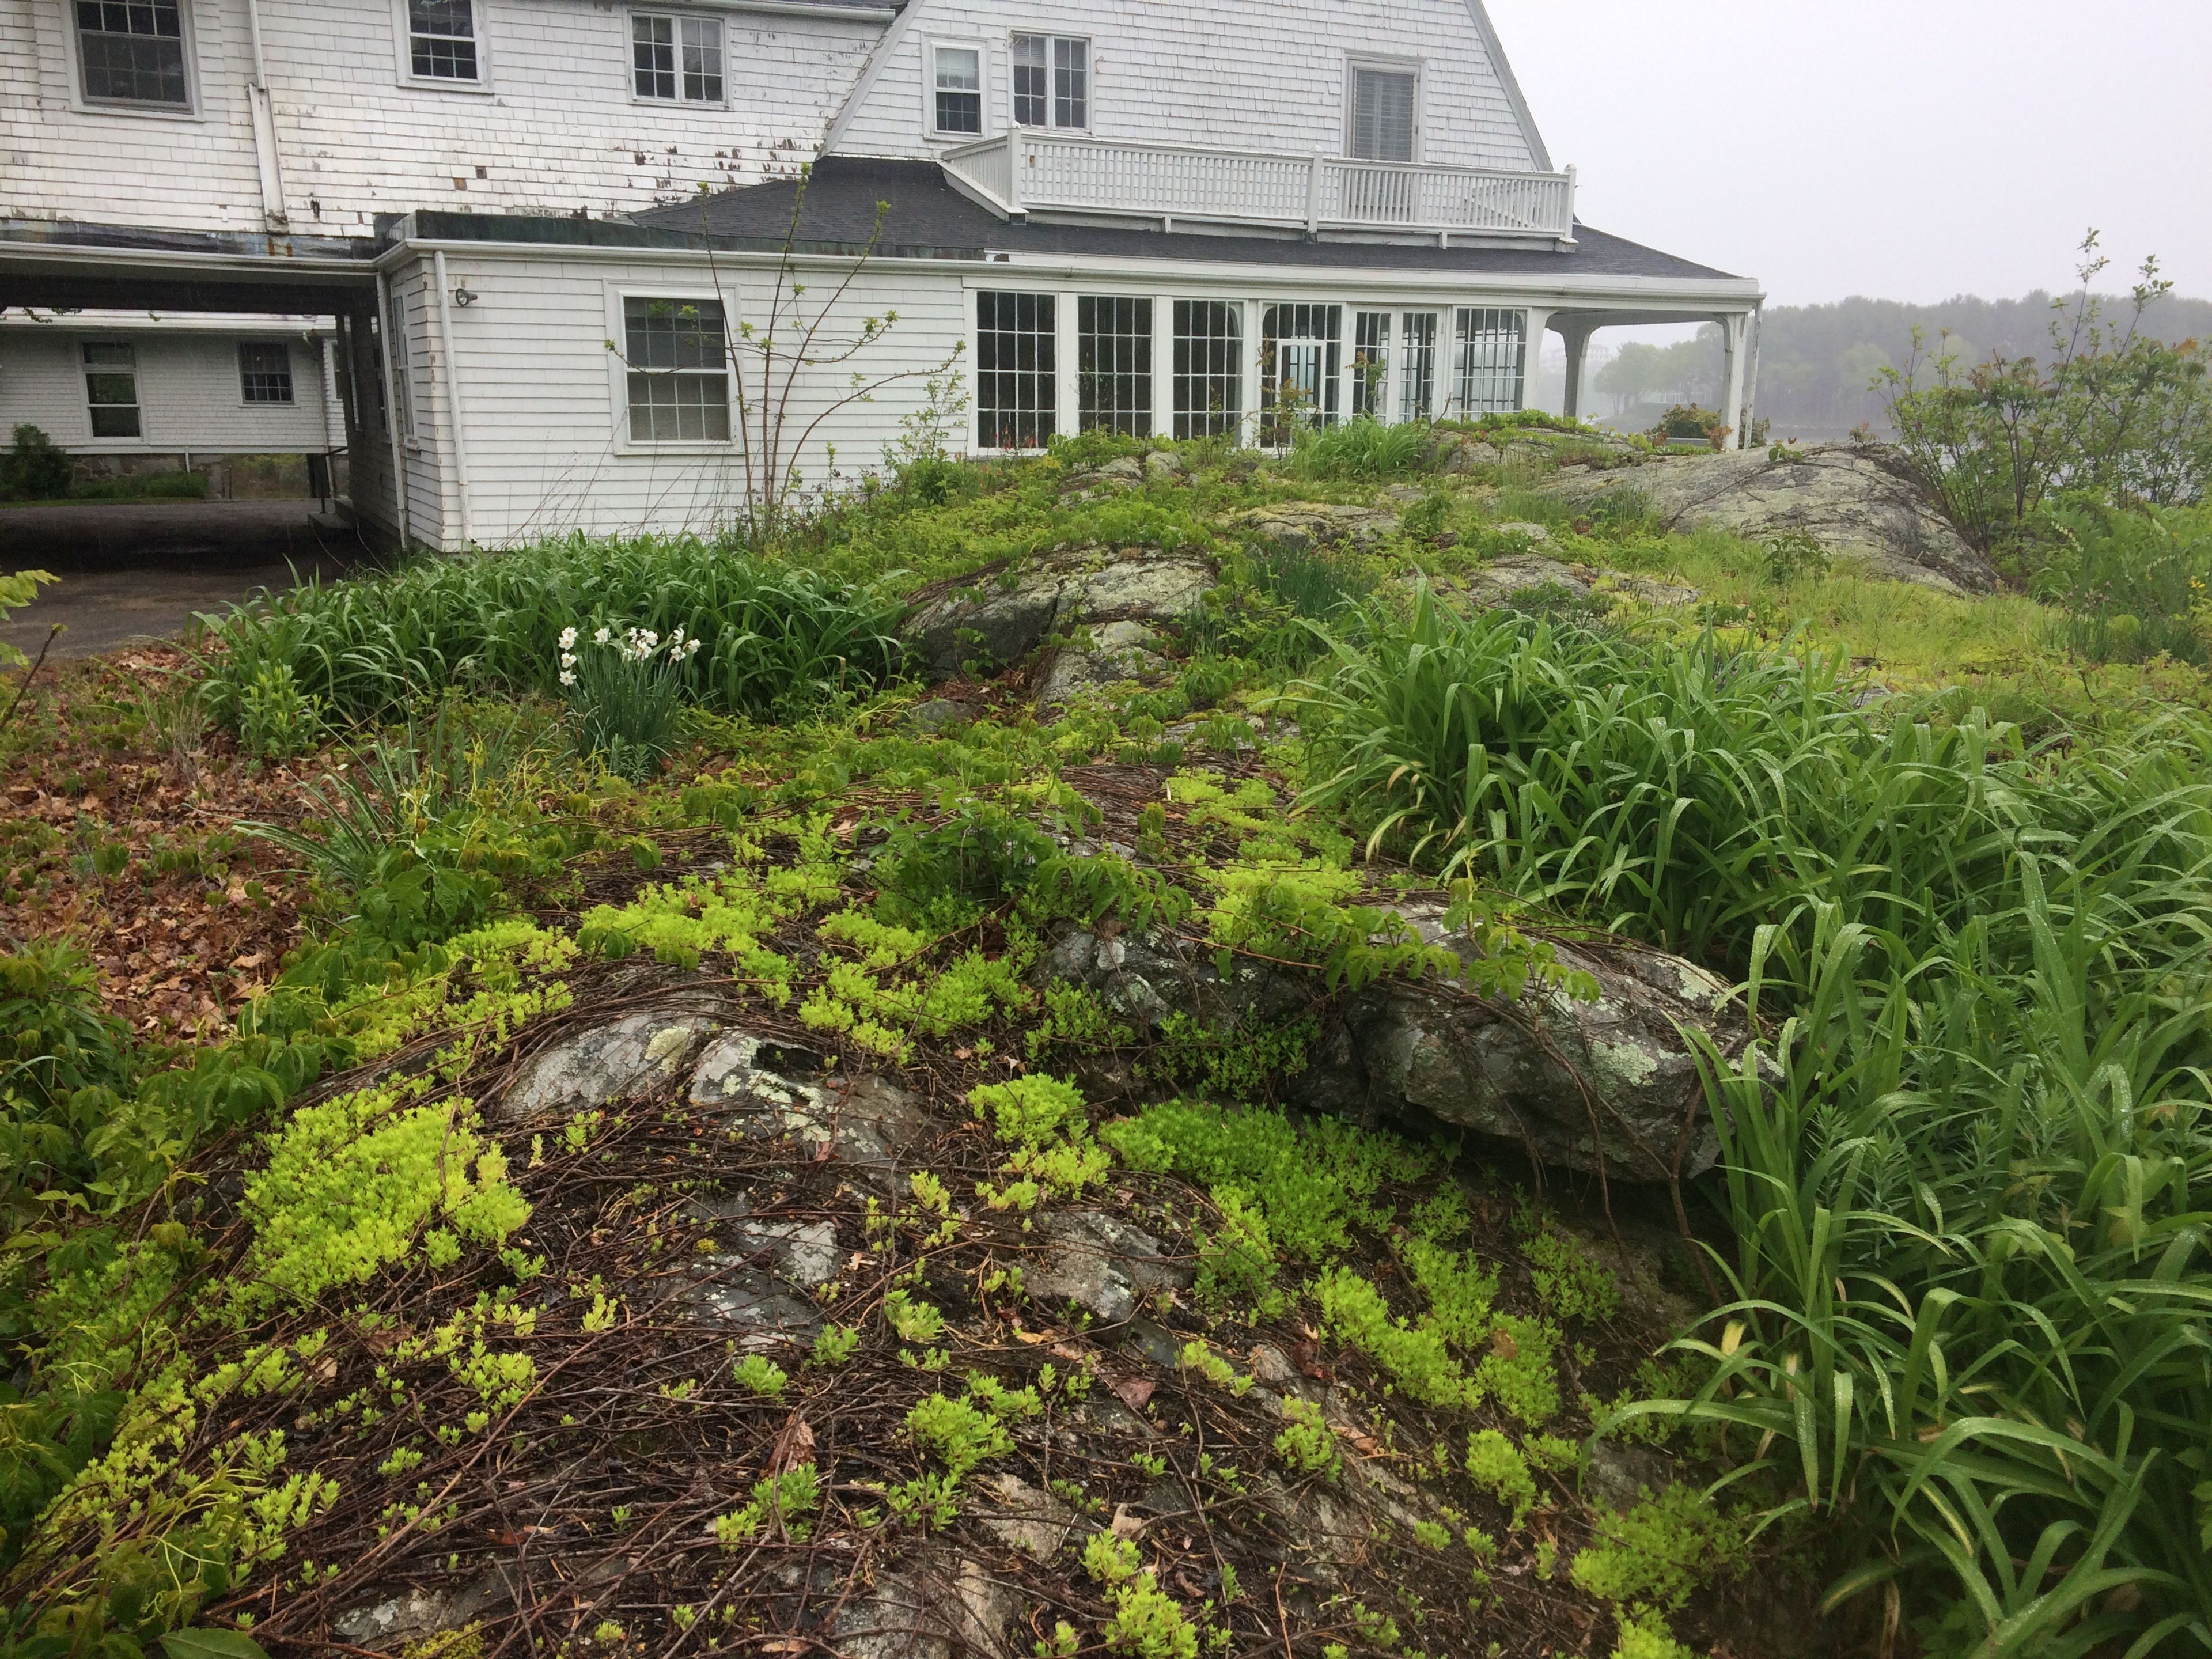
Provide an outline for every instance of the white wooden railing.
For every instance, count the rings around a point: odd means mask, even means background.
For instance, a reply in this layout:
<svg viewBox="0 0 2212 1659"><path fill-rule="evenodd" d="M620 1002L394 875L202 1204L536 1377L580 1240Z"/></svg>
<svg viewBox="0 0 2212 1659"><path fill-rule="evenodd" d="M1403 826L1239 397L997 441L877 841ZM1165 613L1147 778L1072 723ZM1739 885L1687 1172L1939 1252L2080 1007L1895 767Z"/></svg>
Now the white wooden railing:
<svg viewBox="0 0 2212 1659"><path fill-rule="evenodd" d="M1454 234L1537 240L1571 240L1575 187L1574 169L1552 173L1214 149L1105 139L1018 128L1006 135L947 151L942 166L956 185L1004 216L1060 212L1301 228L1306 231L1399 232L1449 239Z"/></svg>

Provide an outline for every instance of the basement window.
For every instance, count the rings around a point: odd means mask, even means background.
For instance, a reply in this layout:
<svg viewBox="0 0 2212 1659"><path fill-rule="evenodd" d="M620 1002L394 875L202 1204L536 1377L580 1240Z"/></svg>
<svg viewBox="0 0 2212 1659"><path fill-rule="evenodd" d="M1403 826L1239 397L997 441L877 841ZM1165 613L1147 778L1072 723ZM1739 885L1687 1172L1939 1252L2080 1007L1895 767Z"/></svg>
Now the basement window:
<svg viewBox="0 0 2212 1659"><path fill-rule="evenodd" d="M141 414L136 379L135 349L129 342L103 343L86 342L82 347L92 437L96 438L137 438L142 436Z"/></svg>
<svg viewBox="0 0 2212 1659"><path fill-rule="evenodd" d="M178 0L76 0L74 8L82 69L83 95L88 100L188 109L191 103L185 73L183 21Z"/></svg>
<svg viewBox="0 0 2212 1659"><path fill-rule="evenodd" d="M1019 125L1082 130L1088 127L1089 40L1080 38L1018 33L1012 38L1014 121Z"/></svg>
<svg viewBox="0 0 2212 1659"><path fill-rule="evenodd" d="M722 27L717 19L639 14L633 16L634 86L637 98L720 105L725 101Z"/></svg>
<svg viewBox="0 0 2212 1659"><path fill-rule="evenodd" d="M472 0L408 0L411 74L419 78L473 82L481 79Z"/></svg>
<svg viewBox="0 0 2212 1659"><path fill-rule="evenodd" d="M295 398L290 350L287 343L240 343L239 351L242 401L249 404L292 404Z"/></svg>
<svg viewBox="0 0 2212 1659"><path fill-rule="evenodd" d="M1055 434L1057 407L1057 297L1048 294L981 292L977 295L976 397L978 447L999 450L1032 450L1045 447Z"/></svg>
<svg viewBox="0 0 2212 1659"><path fill-rule="evenodd" d="M731 435L724 309L718 301L627 297L624 301L628 373L627 391L631 441L638 442L727 441Z"/></svg>
<svg viewBox="0 0 2212 1659"><path fill-rule="evenodd" d="M1174 304L1174 355L1175 437L1181 440L1237 433L1241 422L1243 367L1241 307L1237 302L1177 301Z"/></svg>
<svg viewBox="0 0 2212 1659"><path fill-rule="evenodd" d="M1523 404L1526 313L1517 310L1461 307L1456 313L1455 414L1469 416L1520 410Z"/></svg>
<svg viewBox="0 0 2212 1659"><path fill-rule="evenodd" d="M1149 298L1082 296L1078 299L1078 343L1079 429L1100 429L1140 439L1152 435L1153 301Z"/></svg>
<svg viewBox="0 0 2212 1659"><path fill-rule="evenodd" d="M981 63L981 48L976 45L935 45L931 47L933 131L942 135L980 136L983 131Z"/></svg>

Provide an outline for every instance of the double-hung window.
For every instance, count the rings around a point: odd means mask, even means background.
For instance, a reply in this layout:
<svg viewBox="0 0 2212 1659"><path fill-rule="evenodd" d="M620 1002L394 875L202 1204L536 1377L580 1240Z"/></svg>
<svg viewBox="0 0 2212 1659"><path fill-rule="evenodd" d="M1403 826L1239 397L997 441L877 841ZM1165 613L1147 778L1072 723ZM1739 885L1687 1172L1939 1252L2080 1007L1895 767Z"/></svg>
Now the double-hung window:
<svg viewBox="0 0 2212 1659"><path fill-rule="evenodd" d="M976 409L978 447L1011 451L1043 448L1055 434L1057 410L1057 296L1048 294L983 291L977 294Z"/></svg>
<svg viewBox="0 0 2212 1659"><path fill-rule="evenodd" d="M1418 76L1412 70L1355 66L1351 70L1348 151L1352 158L1407 163L1414 159Z"/></svg>
<svg viewBox="0 0 2212 1659"><path fill-rule="evenodd" d="M127 342L86 342L82 348L92 437L96 438L137 438L143 435L133 345Z"/></svg>
<svg viewBox="0 0 2212 1659"><path fill-rule="evenodd" d="M473 0L407 0L410 71L417 78L474 83L482 79Z"/></svg>
<svg viewBox="0 0 2212 1659"><path fill-rule="evenodd" d="M980 136L983 131L982 49L978 45L933 43L930 48L933 131L946 136Z"/></svg>
<svg viewBox="0 0 2212 1659"><path fill-rule="evenodd" d="M1089 125L1089 41L1081 38L1018 33L1012 37L1014 122L1024 126L1086 129Z"/></svg>
<svg viewBox="0 0 2212 1659"><path fill-rule="evenodd" d="M1455 312L1455 415L1468 416L1516 410L1523 406L1526 313L1517 310L1462 307Z"/></svg>
<svg viewBox="0 0 2212 1659"><path fill-rule="evenodd" d="M176 110L191 108L185 60L184 24L179 0L73 0L84 99L92 102L138 105Z"/></svg>
<svg viewBox="0 0 2212 1659"><path fill-rule="evenodd" d="M722 27L719 19L639 13L633 15L633 62L635 93L637 98L719 105L725 101Z"/></svg>
<svg viewBox="0 0 2212 1659"><path fill-rule="evenodd" d="M295 401L289 344L283 342L243 342L238 346L242 402L250 404L291 404Z"/></svg>
<svg viewBox="0 0 2212 1659"><path fill-rule="evenodd" d="M633 442L728 441L731 435L724 308L719 301L641 297L624 298L628 402L630 436Z"/></svg>

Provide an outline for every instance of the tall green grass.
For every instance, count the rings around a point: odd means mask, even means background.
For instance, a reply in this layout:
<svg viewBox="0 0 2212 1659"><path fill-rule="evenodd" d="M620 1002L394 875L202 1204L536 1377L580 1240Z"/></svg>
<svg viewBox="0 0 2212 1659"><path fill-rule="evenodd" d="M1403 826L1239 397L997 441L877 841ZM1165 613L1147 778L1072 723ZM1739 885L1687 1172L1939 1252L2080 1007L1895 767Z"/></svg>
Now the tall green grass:
<svg viewBox="0 0 2212 1659"><path fill-rule="evenodd" d="M1929 1614L1919 1638L1928 1654L2134 1656L2212 1648L2212 723L2174 714L2094 751L2037 749L1982 718L1946 726L1892 699L1875 718L1829 662L1787 653L1655 644L1500 616L1462 619L1419 597L1409 619L1371 608L1332 637L1329 665L1299 691L1322 770L1308 800L1350 811L1375 841L1735 969L1763 1037L1734 1064L1707 1049L1707 1096L1726 1148L1719 1200L1734 1225L1733 1302L1698 1340L1712 1376L1698 1398L1655 1407L1730 1425L1737 1454L1771 1472L1775 1510L1846 1516L1859 1530L1863 1561L1837 1582L1838 1599L1896 1580Z"/></svg>
<svg viewBox="0 0 2212 1659"><path fill-rule="evenodd" d="M765 715L797 708L841 690L866 690L896 676L903 653L894 632L902 604L886 585L860 585L686 539L590 540L580 536L509 554L414 562L394 574L309 586L209 617L213 648L204 653L210 712L234 727L257 669L289 666L302 695L320 700L326 718L349 723L392 720L446 688L555 691L561 630L574 624L588 635L598 623L640 625L670 638L678 628L704 644L682 671L686 699L716 712Z"/></svg>

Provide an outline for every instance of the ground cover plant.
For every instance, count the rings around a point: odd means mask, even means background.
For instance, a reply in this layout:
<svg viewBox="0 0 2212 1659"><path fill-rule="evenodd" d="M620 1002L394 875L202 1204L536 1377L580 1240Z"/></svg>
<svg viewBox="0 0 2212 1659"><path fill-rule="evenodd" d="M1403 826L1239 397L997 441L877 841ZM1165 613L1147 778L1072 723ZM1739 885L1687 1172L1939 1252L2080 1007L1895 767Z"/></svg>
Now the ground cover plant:
<svg viewBox="0 0 2212 1659"><path fill-rule="evenodd" d="M5 754L10 819L0 983L9 1231L0 1316L12 1363L0 1489L7 1647L18 1653L912 1651L918 1622L965 1607L1037 1654L1784 1654L1816 1639L1863 1652L2152 1654L2206 1646L2203 1264L2206 726L2195 658L2104 653L2067 631L2079 606L1909 596L1804 550L1655 532L1628 497L1579 521L1542 495L1546 466L1596 464L1597 437L1532 419L1391 434L1350 422L1273 458L1087 436L1027 465L916 463L757 548L574 544L338 586L222 619L191 656L145 651L34 685ZM1398 985L1520 1010L1588 994L1556 955L1602 930L1665 945L1738 985L1744 1025L1702 1055L1723 1159L1673 1200L1548 1180L1506 1145L1291 1103L1358 995ZM1218 580L1163 637L1154 680L1041 713L1035 661L923 685L896 629L908 593L1006 587L1070 546L1203 559ZM1179 951L1228 987L1263 976L1284 1000L1159 1018L1064 967L1074 939L1090 951ZM1529 539L1509 521L1547 526L1564 558L1690 580L1698 600L1654 607L1623 587L1471 606L1465 585ZM1286 544L1255 524L1306 503L1365 511L1364 537ZM1067 1276L1088 1228L1115 1228L1118 1280ZM635 1072L573 1073L634 1019ZM1391 919L1410 904L1452 918L1459 952ZM592 646L652 676L594 690ZM2131 520L2100 557L2135 580Z"/></svg>

